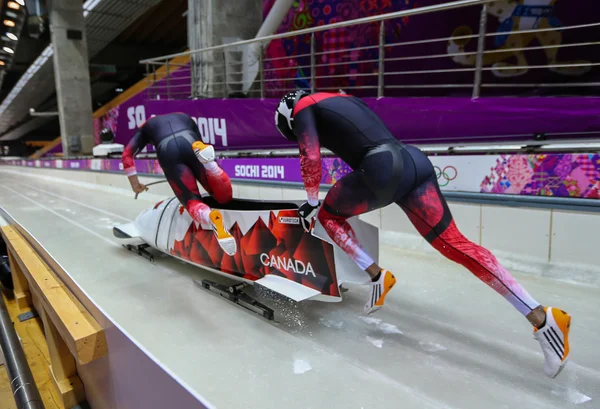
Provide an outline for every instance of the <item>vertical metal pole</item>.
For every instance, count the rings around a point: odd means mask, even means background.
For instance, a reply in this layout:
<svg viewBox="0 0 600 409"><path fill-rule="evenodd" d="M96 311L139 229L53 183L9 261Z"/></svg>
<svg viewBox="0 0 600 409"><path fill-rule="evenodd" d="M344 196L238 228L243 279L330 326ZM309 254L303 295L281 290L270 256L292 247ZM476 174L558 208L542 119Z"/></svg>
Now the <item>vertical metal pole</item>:
<svg viewBox="0 0 600 409"><path fill-rule="evenodd" d="M481 11L477 53L476 60L476 65L474 85L472 97L474 99L479 98L482 78L483 58L484 49L486 32L487 18L487 4L484 4Z"/></svg>
<svg viewBox="0 0 600 409"><path fill-rule="evenodd" d="M153 69L154 67L153 72L153 85L151 86L155 87L157 82L156 75L156 69L154 66ZM153 96L156 97L156 95Z"/></svg>
<svg viewBox="0 0 600 409"><path fill-rule="evenodd" d="M384 96L384 70L385 48L385 23L383 19L380 25L379 48L379 58L378 81L378 93L377 95L379 98Z"/></svg>
<svg viewBox="0 0 600 409"><path fill-rule="evenodd" d="M170 69L169 60L166 61L167 81L167 99L170 100L171 98L170 79Z"/></svg>
<svg viewBox="0 0 600 409"><path fill-rule="evenodd" d="M265 81L264 64L264 60L265 52L264 45L261 43L259 50L259 59L260 81L260 98L264 100L265 94Z"/></svg>
<svg viewBox="0 0 600 409"><path fill-rule="evenodd" d="M223 55L222 62L223 60L223 74L224 76L221 85L223 89L223 93L222 98L227 98L228 86L228 66L226 58L226 49L223 49L222 53ZM214 75L213 78L215 78Z"/></svg>
<svg viewBox="0 0 600 409"><path fill-rule="evenodd" d="M150 79L149 64L147 63L145 64L146 72L146 83L147 99L150 100Z"/></svg>
<svg viewBox="0 0 600 409"><path fill-rule="evenodd" d="M311 33L311 45L310 58L311 80L311 93L315 93L316 91L316 57L315 53L316 51L315 32Z"/></svg>
<svg viewBox="0 0 600 409"><path fill-rule="evenodd" d="M197 78L195 66L195 54L191 54L193 55L190 55L190 85L191 87L190 92L190 96L192 99L196 98L197 94L196 93L197 85L196 87L197 82Z"/></svg>

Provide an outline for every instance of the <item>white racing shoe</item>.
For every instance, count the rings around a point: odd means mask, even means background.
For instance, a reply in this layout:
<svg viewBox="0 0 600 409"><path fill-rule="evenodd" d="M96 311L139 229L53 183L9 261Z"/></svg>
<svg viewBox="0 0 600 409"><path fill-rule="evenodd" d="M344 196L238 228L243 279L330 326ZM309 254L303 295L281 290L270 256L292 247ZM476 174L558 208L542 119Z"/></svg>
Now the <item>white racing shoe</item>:
<svg viewBox="0 0 600 409"><path fill-rule="evenodd" d="M195 141L192 145L195 154L199 161L203 164L214 161L215 159L215 155L214 146L206 144L200 141Z"/></svg>
<svg viewBox="0 0 600 409"><path fill-rule="evenodd" d="M370 314L376 311L384 305L385 297L395 284L396 280L392 273L384 269L380 270L380 276L378 280L371 283L371 292L369 300L365 306L363 311L367 314Z"/></svg>
<svg viewBox="0 0 600 409"><path fill-rule="evenodd" d="M569 314L559 309L549 307L545 307L546 317L546 324L540 329L534 327L534 338L539 341L545 358L544 367L544 371L546 375L552 378L556 377L560 372L568 361L570 350L568 337L570 329L571 318Z"/></svg>
<svg viewBox="0 0 600 409"><path fill-rule="evenodd" d="M237 248L235 239L228 231L224 226L223 217L219 210L214 209L210 213L210 219L212 228L217 239L218 243L223 250L227 255L232 256L236 254Z"/></svg>

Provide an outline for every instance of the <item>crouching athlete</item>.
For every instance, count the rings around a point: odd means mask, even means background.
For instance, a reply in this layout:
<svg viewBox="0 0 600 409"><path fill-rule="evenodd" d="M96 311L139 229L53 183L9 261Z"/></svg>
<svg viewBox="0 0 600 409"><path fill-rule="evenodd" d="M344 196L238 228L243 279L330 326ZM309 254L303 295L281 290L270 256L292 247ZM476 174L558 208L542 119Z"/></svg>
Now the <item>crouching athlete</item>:
<svg viewBox="0 0 600 409"><path fill-rule="evenodd" d="M139 182L133 158L148 144L155 145L158 160L166 178L179 201L195 221L212 227L222 249L229 255L234 255L237 249L235 240L225 227L220 211L212 209L202 201L197 182L219 203L224 204L232 200L232 188L229 176L217 165L213 146L204 144L200 139L200 132L191 117L182 112L152 117L139 128L124 150L122 157L123 166L134 192L139 193L147 189Z"/></svg>
<svg viewBox="0 0 600 409"><path fill-rule="evenodd" d="M513 305L533 325L534 337L540 342L545 358L544 370L548 376L555 377L567 361L569 354L569 334L571 317L560 309L542 306L522 287L488 250L470 241L458 230L444 197L440 191L433 165L425 154L415 147L403 144L395 138L381 120L361 99L345 94L318 93L308 94L302 91L294 91L285 95L278 104L275 116L276 126L284 137L299 144L301 171L308 199L298 210L306 231L316 215L332 240L352 258L357 265L368 273L372 280L370 294L364 309L366 313L372 313L384 305L384 299L396 282L394 275L376 264L359 243L347 219L394 203L401 207L420 234L445 257L464 266ZM335 153L354 170L337 181L327 194L321 207L317 198L321 179L321 145Z"/></svg>

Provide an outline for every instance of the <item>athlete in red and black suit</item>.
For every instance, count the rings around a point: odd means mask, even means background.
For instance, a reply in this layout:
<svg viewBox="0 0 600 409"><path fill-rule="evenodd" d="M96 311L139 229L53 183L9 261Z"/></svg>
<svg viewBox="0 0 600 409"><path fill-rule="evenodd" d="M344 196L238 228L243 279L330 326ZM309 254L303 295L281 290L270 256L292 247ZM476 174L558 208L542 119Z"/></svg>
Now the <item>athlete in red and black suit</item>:
<svg viewBox="0 0 600 409"><path fill-rule="evenodd" d="M388 270L380 268L366 252L358 241L347 219L394 203L400 206L422 236L435 248L448 258L468 268L472 273L499 293L527 318L534 327L534 335L540 342L546 359L545 370L547 375L555 377L565 363L569 353L568 335L570 316L559 309L542 306L522 287L488 250L468 240L457 228L445 199L441 193L433 166L425 154L415 147L403 144L395 138L382 121L361 99L345 94L320 93L308 94L302 91L287 93L280 101L275 114L276 125L283 136L299 143L301 171L309 200L298 209L305 228L308 232L314 216L318 214L318 219L334 242L348 254L372 279L372 289L364 311L369 314L383 306L385 297L397 281ZM319 208L318 194L321 177L320 147L329 149L347 163L353 170L334 184L325 197L323 205Z"/></svg>
<svg viewBox="0 0 600 409"><path fill-rule="evenodd" d="M218 202L223 204L232 200L232 187L229 177L219 166L215 160L214 147L203 143L197 126L190 116L181 112L153 117L140 127L125 148L122 157L124 169L130 181L133 190L138 194L147 188L138 181L134 158L146 145L151 144L155 146L159 163L170 185L180 202L196 222L212 226L219 243L227 254L232 255L236 253L236 242L224 226L222 216L218 210L212 210L203 201L198 188L197 181Z"/></svg>

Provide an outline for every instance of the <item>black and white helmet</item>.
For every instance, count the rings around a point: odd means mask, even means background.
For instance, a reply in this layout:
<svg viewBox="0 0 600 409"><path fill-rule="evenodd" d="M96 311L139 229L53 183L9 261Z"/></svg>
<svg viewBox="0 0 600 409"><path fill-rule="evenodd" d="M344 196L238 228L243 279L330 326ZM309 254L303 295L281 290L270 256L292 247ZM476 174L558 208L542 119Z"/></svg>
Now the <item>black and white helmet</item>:
<svg viewBox="0 0 600 409"><path fill-rule="evenodd" d="M275 124L280 133L287 139L293 141L298 140L293 131L293 111L296 104L301 98L308 95L306 91L299 90L288 92L280 101L275 112Z"/></svg>

